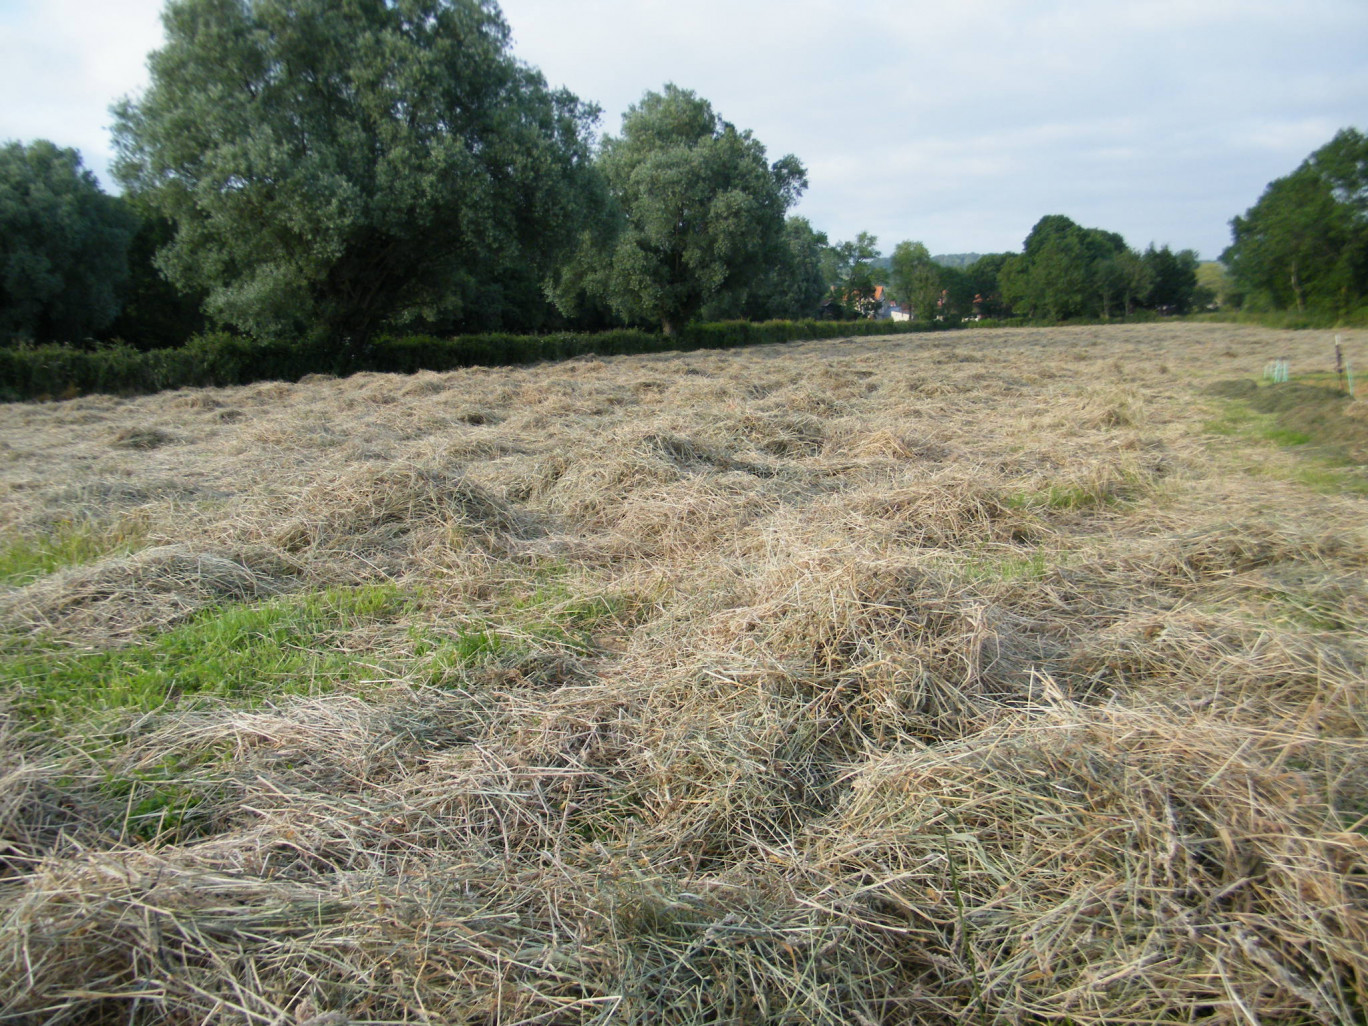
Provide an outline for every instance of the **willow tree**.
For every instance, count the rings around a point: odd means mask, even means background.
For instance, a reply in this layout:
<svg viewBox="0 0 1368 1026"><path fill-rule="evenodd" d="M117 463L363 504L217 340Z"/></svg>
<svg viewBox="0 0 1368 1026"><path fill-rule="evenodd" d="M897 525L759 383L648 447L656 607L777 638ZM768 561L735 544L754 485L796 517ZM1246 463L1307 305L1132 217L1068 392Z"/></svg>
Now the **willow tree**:
<svg viewBox="0 0 1368 1026"><path fill-rule="evenodd" d="M565 267L553 296L564 311L572 314L584 295L604 301L624 320L659 324L667 335L694 317L711 298L744 289L784 259L786 213L808 184L802 164L792 154L768 164L765 147L751 134L723 120L705 99L669 83L661 93L649 92L624 115L621 135L604 139L597 163L611 198L611 220L599 234L586 233L576 258Z"/></svg>
<svg viewBox="0 0 1368 1026"><path fill-rule="evenodd" d="M336 338L364 339L380 328L435 322L461 311L508 269L551 271L562 249L575 239L593 187L590 132L598 112L565 91L550 91L539 73L511 56L509 30L493 0L171 0L164 12L165 44L150 57L151 84L143 96L116 105L117 177L140 201L175 224L173 240L159 253L158 263L179 288L203 292L211 315L254 332L271 334L316 329Z"/></svg>

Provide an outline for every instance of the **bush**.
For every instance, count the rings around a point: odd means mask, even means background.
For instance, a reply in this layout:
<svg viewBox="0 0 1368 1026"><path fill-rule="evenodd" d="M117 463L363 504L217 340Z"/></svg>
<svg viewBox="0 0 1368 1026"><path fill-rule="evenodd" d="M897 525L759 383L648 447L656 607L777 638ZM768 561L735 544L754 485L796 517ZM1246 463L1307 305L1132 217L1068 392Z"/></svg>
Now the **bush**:
<svg viewBox="0 0 1368 1026"><path fill-rule="evenodd" d="M486 334L444 338L425 334L379 336L366 345L331 344L319 337L293 341L256 339L223 331L195 335L183 348L142 351L120 343L87 352L63 346L0 349L0 401L65 399L88 393L143 394L171 388L240 385L262 380L296 380L312 372L339 375L368 371L411 374L421 370L442 371L474 366L520 365L592 355L604 356L704 349L719 349L843 337L883 335L932 330L928 325L886 321L737 321L688 325L673 337L629 328L590 334L565 332L542 335Z"/></svg>

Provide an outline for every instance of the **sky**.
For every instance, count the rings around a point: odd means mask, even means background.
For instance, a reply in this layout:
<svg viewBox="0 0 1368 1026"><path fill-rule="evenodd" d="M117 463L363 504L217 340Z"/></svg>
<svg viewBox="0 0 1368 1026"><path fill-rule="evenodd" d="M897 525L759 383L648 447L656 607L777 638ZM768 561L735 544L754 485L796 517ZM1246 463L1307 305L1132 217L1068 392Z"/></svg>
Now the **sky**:
<svg viewBox="0 0 1368 1026"><path fill-rule="evenodd" d="M1120 232L1132 246L1169 245L1214 260L1230 241L1229 220L1254 204L1270 180L1288 173L1343 126L1368 130L1368 0L741 0L501 0L517 56L603 111L602 132L617 134L625 109L668 81L695 91L738 128L751 130L774 159L791 152L808 168L809 188L795 210L836 242L871 231L887 254L900 240L920 240L934 253L1015 251L1041 216L1061 213L1086 226ZM109 104L147 87L146 54L161 44L160 0L0 0L0 140L45 138L78 149L109 190Z"/></svg>

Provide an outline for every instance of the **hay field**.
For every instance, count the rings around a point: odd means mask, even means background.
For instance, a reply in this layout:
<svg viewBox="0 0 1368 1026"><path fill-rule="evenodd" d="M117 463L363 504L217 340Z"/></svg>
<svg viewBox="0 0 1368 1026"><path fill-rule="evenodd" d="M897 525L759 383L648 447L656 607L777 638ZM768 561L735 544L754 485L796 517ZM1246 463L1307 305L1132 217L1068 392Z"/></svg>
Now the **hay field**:
<svg viewBox="0 0 1368 1026"><path fill-rule="evenodd" d="M397 377L376 375L0 409L0 1022L145 1024L540 1023L1349 1023L1368 1015L1368 507L1360 449L1331 454L1210 386L1259 376L1267 359L1289 355L1294 373L1329 369L1331 336L1216 325L996 330ZM1346 350L1368 367L1368 333L1345 333ZM1347 428L1368 423L1361 401L1337 413Z"/></svg>

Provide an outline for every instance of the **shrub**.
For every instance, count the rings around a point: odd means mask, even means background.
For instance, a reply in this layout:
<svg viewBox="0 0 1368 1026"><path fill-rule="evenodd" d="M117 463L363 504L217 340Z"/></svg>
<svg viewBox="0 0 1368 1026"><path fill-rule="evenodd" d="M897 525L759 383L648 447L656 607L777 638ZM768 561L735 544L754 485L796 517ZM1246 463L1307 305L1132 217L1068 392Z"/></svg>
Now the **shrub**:
<svg viewBox="0 0 1368 1026"><path fill-rule="evenodd" d="M300 340L258 339L222 331L196 335L181 349L141 351L121 343L86 352L63 346L0 349L0 401L63 399L89 393L142 394L171 388L240 385L262 380L296 380L310 373L341 375L364 371L412 374L420 370L443 371L472 366L520 365L589 355L608 356L681 350L720 349L818 339L883 335L932 330L928 325L879 321L737 321L688 325L673 337L629 328L589 334L564 332L543 335L487 334L444 337L422 334L380 336L363 345L327 343L321 336Z"/></svg>

